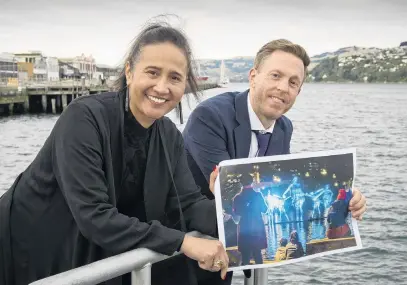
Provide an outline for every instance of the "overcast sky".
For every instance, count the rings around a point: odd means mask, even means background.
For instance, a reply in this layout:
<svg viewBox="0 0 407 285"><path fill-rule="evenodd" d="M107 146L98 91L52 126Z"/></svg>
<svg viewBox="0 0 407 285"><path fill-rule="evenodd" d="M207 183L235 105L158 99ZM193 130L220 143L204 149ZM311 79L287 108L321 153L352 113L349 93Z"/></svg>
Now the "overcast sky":
<svg viewBox="0 0 407 285"><path fill-rule="evenodd" d="M172 13L178 15L179 19L172 17L171 22L184 29L190 39L196 58L228 58L236 56L253 56L265 42L278 38L286 38L304 46L311 56L327 51L333 51L343 47L353 45L367 47L394 47L407 40L407 0L343 0L339 1L317 0L293 0L289 1L259 0L180 0L173 1L103 0L58 0L54 1L42 0L0 0L0 52L22 52L32 50L40 50L47 56L68 57L82 54L94 56L98 63L114 65L121 63L129 45L144 23L154 16L165 13Z"/></svg>

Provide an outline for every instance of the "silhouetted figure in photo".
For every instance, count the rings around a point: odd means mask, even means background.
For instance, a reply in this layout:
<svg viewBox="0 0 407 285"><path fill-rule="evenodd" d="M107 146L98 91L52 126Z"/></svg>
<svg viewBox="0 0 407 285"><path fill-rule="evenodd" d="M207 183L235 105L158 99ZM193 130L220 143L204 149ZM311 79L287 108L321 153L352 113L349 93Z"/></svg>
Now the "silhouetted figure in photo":
<svg viewBox="0 0 407 285"><path fill-rule="evenodd" d="M281 261L286 259L287 247L288 242L286 238L281 238L279 244L280 244L279 248L277 248L275 256L275 261Z"/></svg>
<svg viewBox="0 0 407 285"><path fill-rule="evenodd" d="M286 258L287 260L292 259L298 258L304 256L304 250L302 245L299 239L297 231L295 231L295 230L291 232L290 237L290 241L287 245Z"/></svg>
<svg viewBox="0 0 407 285"><path fill-rule="evenodd" d="M263 262L261 250L267 248L267 240L264 222L263 220L262 213L267 213L267 206L261 193L254 190L251 186L247 188L242 187L242 189L233 199L233 212L241 217L238 225L238 229L237 233L238 237L238 249L242 256L242 265L249 265L251 257L253 257L256 264L262 264Z"/></svg>

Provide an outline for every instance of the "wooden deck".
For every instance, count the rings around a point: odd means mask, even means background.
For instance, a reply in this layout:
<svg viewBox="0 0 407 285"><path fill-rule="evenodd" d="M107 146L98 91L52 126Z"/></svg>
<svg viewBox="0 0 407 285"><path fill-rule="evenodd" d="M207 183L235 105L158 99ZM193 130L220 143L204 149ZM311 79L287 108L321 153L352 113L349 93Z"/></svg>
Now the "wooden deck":
<svg viewBox="0 0 407 285"><path fill-rule="evenodd" d="M311 241L306 244L306 251L305 256L313 255L318 253L331 251L333 250L346 248L351 247L357 245L355 237L349 237L347 238L332 239L324 238L326 239L315 240ZM234 266L238 265L241 261L241 255L236 245L232 247L228 247L226 248L231 264ZM280 262L273 259L263 259L263 264L271 264ZM251 264L255 264L253 260L251 260Z"/></svg>

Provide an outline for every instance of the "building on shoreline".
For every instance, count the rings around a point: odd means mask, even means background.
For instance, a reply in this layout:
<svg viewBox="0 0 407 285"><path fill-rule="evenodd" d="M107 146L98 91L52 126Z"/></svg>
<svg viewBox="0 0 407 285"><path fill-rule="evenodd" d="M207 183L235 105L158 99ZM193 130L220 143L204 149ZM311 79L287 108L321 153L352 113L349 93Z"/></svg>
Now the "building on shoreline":
<svg viewBox="0 0 407 285"><path fill-rule="evenodd" d="M70 58L59 58L59 61L68 64L72 66L78 70L81 76L85 77L87 79L91 79L93 78L95 73L96 73L96 62L92 55L86 56L83 53L82 55Z"/></svg>
<svg viewBox="0 0 407 285"><path fill-rule="evenodd" d="M47 58L39 51L33 51L25 53L15 53L14 55L18 63L20 76L18 81L40 81L38 82L44 81L48 81Z"/></svg>
<svg viewBox="0 0 407 285"><path fill-rule="evenodd" d="M18 85L18 65L16 60L13 54L7 53L0 53L0 86L8 86L12 85L13 86Z"/></svg>

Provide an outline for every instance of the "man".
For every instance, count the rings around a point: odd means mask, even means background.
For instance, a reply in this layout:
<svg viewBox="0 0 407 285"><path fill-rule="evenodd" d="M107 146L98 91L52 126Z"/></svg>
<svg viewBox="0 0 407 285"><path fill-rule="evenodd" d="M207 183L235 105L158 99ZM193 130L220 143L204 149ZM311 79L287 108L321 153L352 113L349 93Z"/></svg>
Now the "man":
<svg viewBox="0 0 407 285"><path fill-rule="evenodd" d="M304 81L306 68L311 61L304 49L285 40L277 40L268 43L262 47L256 56L253 68L249 72L250 89L243 92L229 92L215 96L204 101L193 110L183 132L187 154L189 159L190 167L194 174L196 180L201 184L202 190L209 197L213 198L208 186L209 177L213 167L223 160L267 155L288 154L290 150L290 142L293 129L291 121L283 115L292 107ZM258 142L268 141L264 147L259 151Z"/></svg>
<svg viewBox="0 0 407 285"><path fill-rule="evenodd" d="M290 154L290 142L293 130L292 122L284 115L293 105L300 92L306 76L307 68L310 63L310 58L302 47L287 40L281 39L272 41L264 45L258 52L254 61L254 65L249 74L250 88L243 92L228 92L215 96L204 101L193 110L184 129L183 133L189 166L202 192L211 199L215 198L209 189L208 183L214 167L224 160L269 155ZM355 218L360 218L366 208L365 199L359 190L354 189L353 198L349 208Z"/></svg>
<svg viewBox="0 0 407 285"><path fill-rule="evenodd" d="M238 236L238 250L242 256L242 265L250 265L250 259L253 257L255 264L263 264L263 258L260 250L267 248L267 237L262 214L266 213L268 209L266 202L258 189L257 192L253 184L245 185L241 185L241 191L235 195L233 199L233 213L241 217L237 228Z"/></svg>

